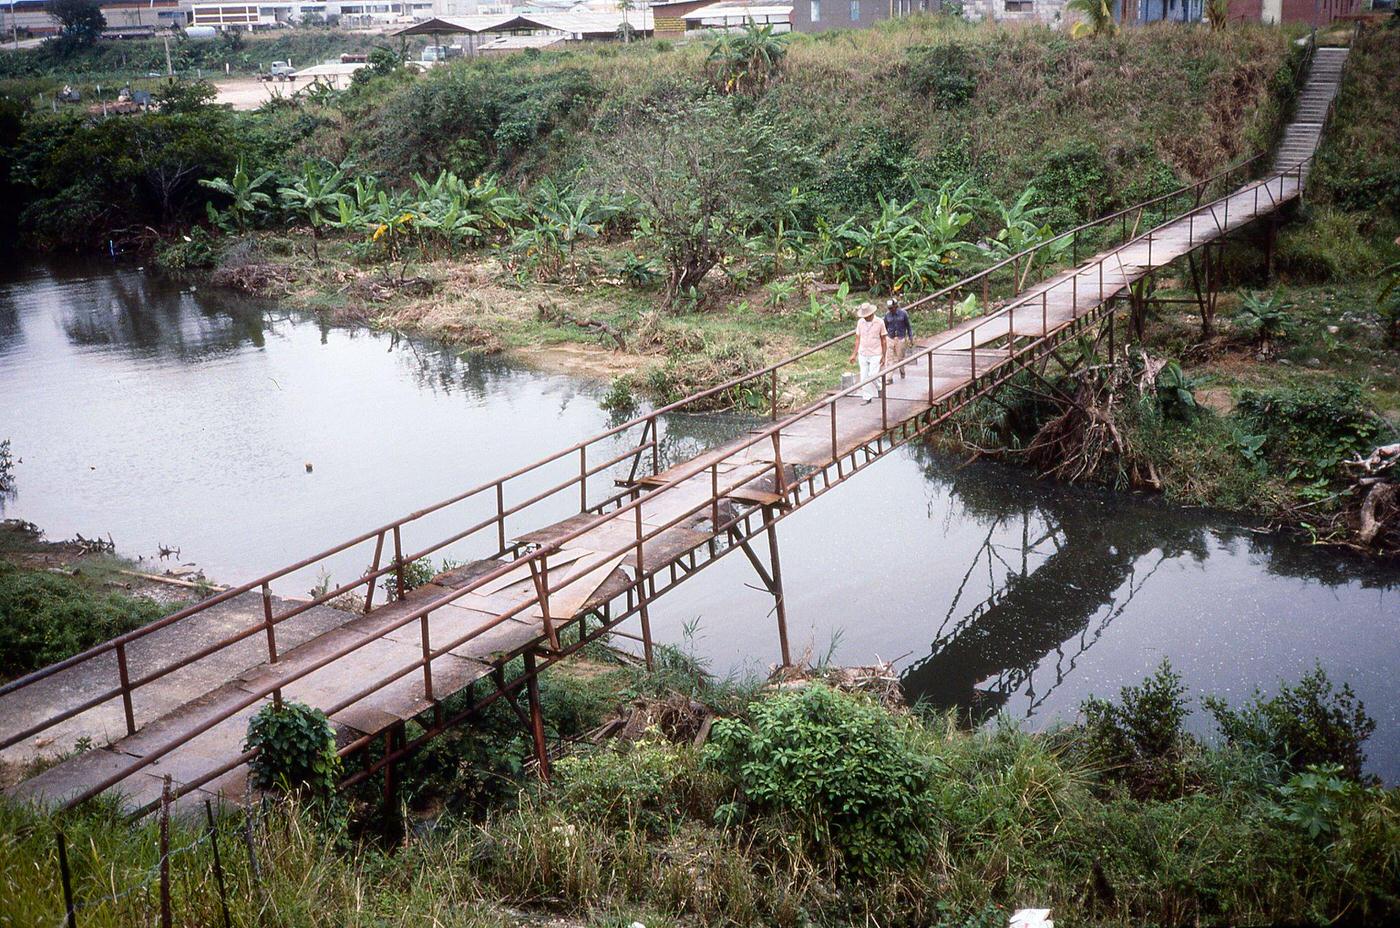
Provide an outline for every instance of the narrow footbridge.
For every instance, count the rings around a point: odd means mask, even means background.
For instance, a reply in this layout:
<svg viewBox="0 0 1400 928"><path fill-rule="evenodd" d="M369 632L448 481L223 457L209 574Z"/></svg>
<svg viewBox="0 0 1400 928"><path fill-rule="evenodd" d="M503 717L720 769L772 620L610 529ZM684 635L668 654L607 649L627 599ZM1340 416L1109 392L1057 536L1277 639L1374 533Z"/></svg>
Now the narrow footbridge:
<svg viewBox="0 0 1400 928"><path fill-rule="evenodd" d="M241 746L249 718L267 701L297 700L323 709L336 725L342 756L355 755L345 787L382 773L391 785L396 762L438 734L505 698L532 734L542 773L547 774L548 752L536 685L539 673L606 633L635 638L652 659L651 603L719 558L741 551L775 598L778 652L790 662L776 526L783 518L1018 375L1041 376L1062 345L1082 338L1113 343L1117 307L1146 308L1154 273L1184 261L1201 314L1212 313L1224 239L1258 220L1273 221L1301 195L1339 80L1345 49L1316 49L1300 107L1273 165L1258 156L1212 177L1065 233L909 305L924 336L908 358L879 373L879 401L862 403L859 383L780 416L781 395L824 353L846 351L846 335L603 432L552 455L0 687L0 760L19 764L87 738L95 745L12 787L10 794L67 807L112 790L137 813L155 805L168 781L176 801L243 800L250 756ZM676 414L721 406L759 394L767 400L770 421L726 443L669 462ZM369 566L354 579L299 602L274 595L348 560ZM413 562L442 553L473 558L409 589ZM995 311L961 320L954 308L970 293Z"/></svg>

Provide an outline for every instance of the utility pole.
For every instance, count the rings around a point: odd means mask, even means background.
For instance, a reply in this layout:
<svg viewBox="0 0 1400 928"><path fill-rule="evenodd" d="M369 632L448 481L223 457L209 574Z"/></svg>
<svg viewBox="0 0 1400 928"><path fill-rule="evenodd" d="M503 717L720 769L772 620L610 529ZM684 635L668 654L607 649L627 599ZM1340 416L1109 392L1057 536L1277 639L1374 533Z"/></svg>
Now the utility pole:
<svg viewBox="0 0 1400 928"><path fill-rule="evenodd" d="M164 50L167 68L167 77L173 80L173 70L169 47L169 38L166 34L163 38Z"/></svg>

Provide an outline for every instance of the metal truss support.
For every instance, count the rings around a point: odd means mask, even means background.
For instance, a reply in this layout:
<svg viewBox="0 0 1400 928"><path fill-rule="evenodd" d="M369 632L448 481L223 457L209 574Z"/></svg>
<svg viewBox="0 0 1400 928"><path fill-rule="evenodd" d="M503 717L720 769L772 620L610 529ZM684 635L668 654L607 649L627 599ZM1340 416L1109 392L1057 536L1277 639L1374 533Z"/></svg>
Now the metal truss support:
<svg viewBox="0 0 1400 928"><path fill-rule="evenodd" d="M543 781L548 782L550 778L548 751L540 702L535 654L531 651L526 651L523 656L525 674L527 678L526 690L530 716L529 725L532 737L539 776Z"/></svg>
<svg viewBox="0 0 1400 928"><path fill-rule="evenodd" d="M385 764L384 771L383 800L385 808L392 808L396 801L398 780L395 761L390 760ZM384 731L384 749L386 758L392 758L398 748L405 743L405 726L401 720Z"/></svg>
<svg viewBox="0 0 1400 928"><path fill-rule="evenodd" d="M1195 253L1187 253L1188 263L1195 299L1202 321L1202 336L1208 338L1214 334L1214 323L1219 292L1223 278L1224 241L1206 243L1201 249L1201 260L1198 266Z"/></svg>
<svg viewBox="0 0 1400 928"><path fill-rule="evenodd" d="M748 539L731 530L731 537L738 545L774 599L782 662L783 667L792 665L787 625L786 607L782 581L781 565L775 528L775 507L766 504L763 508L763 526L768 539L769 563L766 567L750 545Z"/></svg>

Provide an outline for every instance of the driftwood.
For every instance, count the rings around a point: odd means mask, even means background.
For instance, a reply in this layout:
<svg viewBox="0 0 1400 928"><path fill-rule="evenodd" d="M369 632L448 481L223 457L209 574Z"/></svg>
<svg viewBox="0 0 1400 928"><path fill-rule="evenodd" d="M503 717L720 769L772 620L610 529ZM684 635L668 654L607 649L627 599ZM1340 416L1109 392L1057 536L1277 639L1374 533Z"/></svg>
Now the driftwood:
<svg viewBox="0 0 1400 928"><path fill-rule="evenodd" d="M1362 545L1372 546L1400 520L1400 484L1388 478L1394 476L1400 461L1400 442L1375 448L1369 456L1346 462L1345 466L1357 474L1356 486L1366 490L1358 515L1357 536Z"/></svg>
<svg viewBox="0 0 1400 928"><path fill-rule="evenodd" d="M598 331L612 339L618 351L626 351L627 347L624 335L615 327L610 324L598 319L579 317L550 302L545 302L537 305L537 317L542 321L553 323L566 323L582 329Z"/></svg>

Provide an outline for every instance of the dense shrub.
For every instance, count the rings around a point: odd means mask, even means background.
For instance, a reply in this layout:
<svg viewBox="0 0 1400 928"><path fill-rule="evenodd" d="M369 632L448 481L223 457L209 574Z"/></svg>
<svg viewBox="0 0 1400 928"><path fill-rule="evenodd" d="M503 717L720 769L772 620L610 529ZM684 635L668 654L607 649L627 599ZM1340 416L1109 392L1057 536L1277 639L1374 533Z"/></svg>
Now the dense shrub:
<svg viewBox="0 0 1400 928"><path fill-rule="evenodd" d="M113 593L97 592L70 577L58 574L18 570L0 562L0 670L0 677L14 677L30 672L160 618L167 610L157 603Z"/></svg>
<svg viewBox="0 0 1400 928"><path fill-rule="evenodd" d="M464 61L436 69L425 78L409 83L402 91L392 93L357 126L352 148L363 163L387 179L406 181L415 172L432 175L445 168L467 178L490 170L519 169L531 148L541 154L549 135L575 114L591 107L600 92L590 71L569 67L538 71L518 55L508 62Z"/></svg>
<svg viewBox="0 0 1400 928"><path fill-rule="evenodd" d="M926 847L930 822L932 765L916 753L903 723L876 704L815 684L753 704L751 723L724 719L715 724L707 751L708 760L735 780L744 800L755 809L789 817L817 853L828 846L836 851L853 874L868 876L911 863Z"/></svg>
<svg viewBox="0 0 1400 928"><path fill-rule="evenodd" d="M1217 697L1208 698L1203 701L1229 744L1271 754L1295 772L1302 772L1306 767L1334 765L1348 779L1361 781L1366 757L1362 744L1375 730L1376 724L1347 683L1337 691L1321 667L1317 667L1294 685L1283 684L1276 695L1267 698L1257 689L1250 704L1235 709Z"/></svg>
<svg viewBox="0 0 1400 928"><path fill-rule="evenodd" d="M1046 205L1070 214L1059 217L1058 226L1074 225L1073 220L1089 220L1101 213L1109 198L1110 169L1100 145L1087 141L1074 141L1045 155L1037 184Z"/></svg>
<svg viewBox="0 0 1400 928"><path fill-rule="evenodd" d="M1307 222L1292 224L1279 237L1276 259L1279 272L1292 280L1348 283L1373 277L1382 265L1381 253L1363 225L1370 221L1367 215L1343 212L1334 208L1324 207L1312 212Z"/></svg>
<svg viewBox="0 0 1400 928"><path fill-rule="evenodd" d="M1317 483L1323 486L1344 476L1340 470L1341 463L1360 454L1369 453L1387 430L1363 401L1360 387L1349 381L1329 385L1272 388L1265 390L1245 390L1240 397L1235 415L1252 435L1264 437L1260 451L1276 474L1287 479Z"/></svg>
<svg viewBox="0 0 1400 928"><path fill-rule="evenodd" d="M967 46L952 42L937 45L912 47L906 52L908 79L913 90L933 99L938 106L948 109L959 107L971 98L977 87L977 76L973 57Z"/></svg>
<svg viewBox="0 0 1400 928"><path fill-rule="evenodd" d="M552 798L565 809L596 823L656 833L668 830L681 819L692 789L688 781L699 776L692 755L664 741L642 741L619 750L607 748L566 756L555 765L552 774Z"/></svg>
<svg viewBox="0 0 1400 928"><path fill-rule="evenodd" d="M1125 783L1134 797L1147 799L1176 797L1184 794L1192 784L1187 762L1198 746L1185 732L1183 726L1190 713L1185 686L1166 660L1141 685L1122 687L1117 704L1093 696L1083 703L1084 727L1094 756L1103 766L1103 775L1108 781Z"/></svg>
<svg viewBox="0 0 1400 928"><path fill-rule="evenodd" d="M321 710L295 701L284 701L280 707L268 702L250 719L243 749L260 751L249 762L253 784L259 788L289 791L307 790L312 796L329 797L336 789L342 765L336 750L335 732L329 720Z"/></svg>

